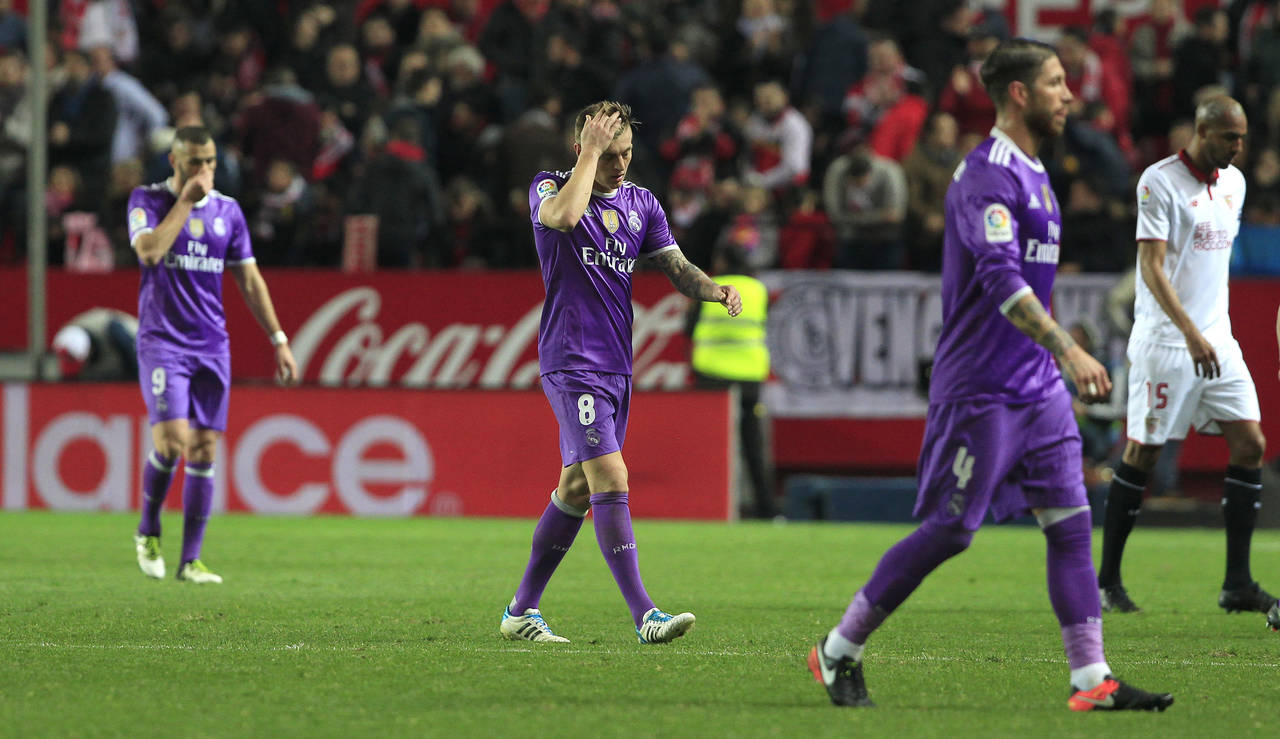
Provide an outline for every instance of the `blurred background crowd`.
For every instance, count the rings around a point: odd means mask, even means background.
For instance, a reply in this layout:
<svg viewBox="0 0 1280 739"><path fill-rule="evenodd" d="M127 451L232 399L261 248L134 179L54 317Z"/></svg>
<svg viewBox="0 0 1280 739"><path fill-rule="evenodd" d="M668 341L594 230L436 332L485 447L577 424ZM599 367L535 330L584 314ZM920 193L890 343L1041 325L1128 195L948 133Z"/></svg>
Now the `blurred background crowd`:
<svg viewBox="0 0 1280 739"><path fill-rule="evenodd" d="M175 127L203 123L220 145L216 188L240 200L252 229L257 260L264 265L338 266L353 215L376 216L379 268L519 268L537 265L529 223L528 187L537 170L571 168L572 116L583 105L605 97L629 103L640 121L630 179L659 194L681 245L695 262L707 267L716 248L735 247L755 269L939 269L943 194L958 160L994 123L994 110L977 77L983 58L1010 30L1003 12L961 0L59 0L50 8L47 212L51 262L86 271L135 267L124 226L130 189L168 176L167 152ZM1058 28L1054 39L1076 98L1065 136L1041 157L1049 164L1064 215L1064 270L1121 272L1133 264L1133 182L1145 166L1186 144L1197 98L1215 90L1236 95L1250 114L1251 137L1240 165L1250 180L1236 271L1280 272L1280 147L1280 19L1275 0L1205 3L1188 19L1176 0L1151 0L1137 17L1100 10L1089 27ZM24 172L30 117L25 0L0 0L0 265L24 261L26 199Z"/></svg>

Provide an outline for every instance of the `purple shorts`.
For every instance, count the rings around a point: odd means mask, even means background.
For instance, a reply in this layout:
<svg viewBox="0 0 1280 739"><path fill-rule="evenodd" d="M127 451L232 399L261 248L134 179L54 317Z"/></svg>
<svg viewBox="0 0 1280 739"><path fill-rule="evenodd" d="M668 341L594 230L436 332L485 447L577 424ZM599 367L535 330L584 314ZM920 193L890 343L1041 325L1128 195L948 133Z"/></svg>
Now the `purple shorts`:
<svg viewBox="0 0 1280 739"><path fill-rule="evenodd" d="M1082 471L1081 440L1068 393L1064 389L1038 402L1014 405L988 402L930 404L919 464L919 489L914 515L947 527L961 526L968 531L978 530L988 510L997 523L1028 513L1033 508L1088 506Z"/></svg>
<svg viewBox="0 0 1280 739"><path fill-rule="evenodd" d="M563 466L569 466L593 458L621 450L627 427L632 378L628 375L579 370L564 370L547 373L541 377L541 385L559 424L559 440Z"/></svg>
<svg viewBox="0 0 1280 739"><path fill-rule="evenodd" d="M231 371L229 355L195 355L152 346L138 346L139 381L151 424L178 419L189 419L195 428L225 431L228 411Z"/></svg>

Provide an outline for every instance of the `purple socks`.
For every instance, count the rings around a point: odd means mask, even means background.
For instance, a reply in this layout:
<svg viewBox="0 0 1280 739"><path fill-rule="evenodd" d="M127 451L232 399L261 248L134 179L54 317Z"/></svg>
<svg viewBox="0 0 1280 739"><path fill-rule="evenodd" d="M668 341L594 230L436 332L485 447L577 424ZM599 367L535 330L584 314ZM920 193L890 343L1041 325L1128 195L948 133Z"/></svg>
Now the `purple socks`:
<svg viewBox="0 0 1280 739"><path fill-rule="evenodd" d="M165 459L152 449L142 472L142 491L143 495L141 520L137 532L140 536L159 536L161 532L160 514L171 483L176 460Z"/></svg>
<svg viewBox="0 0 1280 739"><path fill-rule="evenodd" d="M531 555L510 610L513 615L520 615L530 608L538 608L541 596L551 577L574 541L581 527L587 511L577 511L560 500L554 491L551 500L534 530Z"/></svg>
<svg viewBox="0 0 1280 739"><path fill-rule="evenodd" d="M1100 601L1091 555L1091 518L1088 510L1084 510L1043 529L1047 544L1047 576L1050 601L1060 623L1065 650L1072 669L1105 661L1102 643L1102 625Z"/></svg>
<svg viewBox="0 0 1280 739"><path fill-rule="evenodd" d="M638 565L638 557L631 522L627 493L607 492L590 495L597 542L631 612L635 623L638 627L644 614L655 606L643 586Z"/></svg>
<svg viewBox="0 0 1280 739"><path fill-rule="evenodd" d="M184 525L181 563L186 563L199 558L206 525L212 507L214 474L214 463L200 463L188 462L185 467L185 480L183 492Z"/></svg>
<svg viewBox="0 0 1280 739"><path fill-rule="evenodd" d="M838 633L856 644L864 644L869 635L916 589L927 575L948 559L965 550L972 538L972 532L942 527L927 521L915 531L889 549L883 556L870 579L856 595L837 628Z"/></svg>

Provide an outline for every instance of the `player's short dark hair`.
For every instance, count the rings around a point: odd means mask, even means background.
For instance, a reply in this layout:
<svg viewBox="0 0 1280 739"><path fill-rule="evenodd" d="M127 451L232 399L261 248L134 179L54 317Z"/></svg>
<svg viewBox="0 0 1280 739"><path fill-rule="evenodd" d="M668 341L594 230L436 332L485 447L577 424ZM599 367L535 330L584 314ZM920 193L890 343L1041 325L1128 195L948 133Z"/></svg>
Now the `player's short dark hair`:
<svg viewBox="0 0 1280 739"><path fill-rule="evenodd" d="M602 115L606 117L615 113L619 114L621 124L615 137L620 136L623 131L639 125L639 121L633 117L632 110L629 105L616 101L606 100L590 104L578 112L575 117L574 130L574 142L580 142L582 130L588 116L595 118Z"/></svg>
<svg viewBox="0 0 1280 739"><path fill-rule="evenodd" d="M1003 41L992 51L981 67L980 74L984 87L998 108L1008 100L1008 85L1014 81L1021 81L1030 88L1045 61L1056 56L1056 50L1048 44L1024 38L1016 38Z"/></svg>
<svg viewBox="0 0 1280 739"><path fill-rule="evenodd" d="M212 142L212 136L208 128L201 126L186 126L176 129L174 136L174 143L182 142L185 145L194 145L201 146Z"/></svg>

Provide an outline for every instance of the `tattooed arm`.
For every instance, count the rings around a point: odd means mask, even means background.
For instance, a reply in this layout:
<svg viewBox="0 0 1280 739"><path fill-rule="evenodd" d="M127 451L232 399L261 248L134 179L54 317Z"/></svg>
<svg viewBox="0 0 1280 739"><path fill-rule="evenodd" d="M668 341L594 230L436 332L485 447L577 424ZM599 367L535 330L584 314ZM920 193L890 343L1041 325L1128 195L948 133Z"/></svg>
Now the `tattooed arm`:
<svg viewBox="0 0 1280 739"><path fill-rule="evenodd" d="M1075 385L1082 400L1086 402L1098 402L1107 398L1111 390L1110 378L1105 368L1079 346L1063 328L1050 316L1034 293L1029 292L1029 287L1028 292L1003 309L1004 314L1020 331L1051 352L1057 360L1062 371Z"/></svg>
<svg viewBox="0 0 1280 739"><path fill-rule="evenodd" d="M677 290L688 297L704 301L720 303L726 307L730 316L736 316L742 311L741 298L736 288L731 285L720 285L707 276L702 270L688 261L678 247L660 252L654 256L654 260L666 275Z"/></svg>

